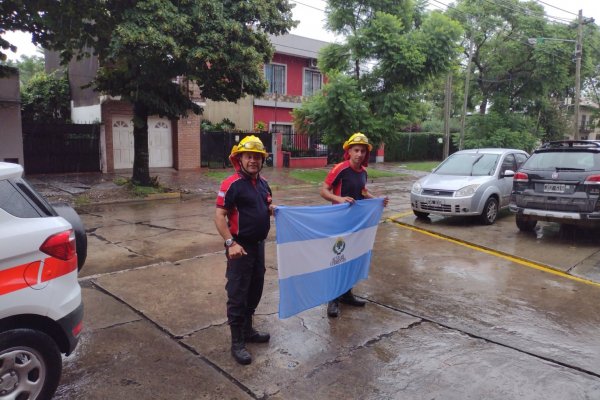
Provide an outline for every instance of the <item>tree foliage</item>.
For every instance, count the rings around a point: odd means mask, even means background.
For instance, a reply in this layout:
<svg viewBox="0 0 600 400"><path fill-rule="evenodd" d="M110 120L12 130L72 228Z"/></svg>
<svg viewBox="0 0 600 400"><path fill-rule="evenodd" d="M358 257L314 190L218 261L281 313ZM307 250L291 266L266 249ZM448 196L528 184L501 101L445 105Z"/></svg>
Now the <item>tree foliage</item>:
<svg viewBox="0 0 600 400"><path fill-rule="evenodd" d="M481 148L490 147L522 149L528 151L533 150L538 143L538 139L533 133L532 120L521 114L501 114L493 111L486 115L477 114L469 117L469 123L464 142L466 148Z"/></svg>
<svg viewBox="0 0 600 400"><path fill-rule="evenodd" d="M328 82L322 89L320 94L315 95L303 103L302 108L297 108L293 112L296 129L311 134L323 133L323 142L339 148L350 133L360 131L368 131L372 124L370 119L369 104L359 89L357 82L353 77L344 74L333 72ZM377 141L374 136L370 139Z"/></svg>
<svg viewBox="0 0 600 400"><path fill-rule="evenodd" d="M421 120L426 116L428 109L419 99L419 88L438 75L447 72L452 66L458 51L458 42L461 32L460 25L440 13L423 14L423 5L409 0L330 0L327 7L328 27L336 33L347 35L344 43L327 45L319 54L319 67L332 79L319 94L294 113L296 128L302 131L325 133L325 141L330 144L341 143L348 135L357 130L365 131L375 143L383 140L394 132Z"/></svg>
<svg viewBox="0 0 600 400"><path fill-rule="evenodd" d="M460 22L465 30L463 44L465 61L472 55L471 85L469 89L469 109L474 109L484 116L489 110L510 119L512 113L520 113L522 118L529 119L527 126L528 132L543 140L561 138L570 131L565 104L567 99L575 96L575 41L577 37L577 24L566 24L549 21L545 16L543 7L539 3L510 0L495 2L484 0L458 0L455 5L447 10L447 15ZM600 61L597 43L599 39L598 27L592 23L584 27L581 75L583 83L591 82L590 78L596 75L594 68ZM490 140L498 142L496 130L505 131L504 120L489 116L490 121L499 122L497 126L487 124L487 133ZM468 119L469 125L479 119ZM465 144L474 142L470 140Z"/></svg>
<svg viewBox="0 0 600 400"><path fill-rule="evenodd" d="M65 74L56 73L50 74L43 72L38 72L21 89L22 117L24 120L41 122L54 121L60 121L64 122L70 120L70 90L68 78Z"/></svg>
<svg viewBox="0 0 600 400"><path fill-rule="evenodd" d="M33 76L37 73L44 71L44 62L43 57L34 55L35 56L30 56L22 55L19 60L15 61L10 60L0 63L9 67L16 67L19 71L19 78L21 87L25 86Z"/></svg>

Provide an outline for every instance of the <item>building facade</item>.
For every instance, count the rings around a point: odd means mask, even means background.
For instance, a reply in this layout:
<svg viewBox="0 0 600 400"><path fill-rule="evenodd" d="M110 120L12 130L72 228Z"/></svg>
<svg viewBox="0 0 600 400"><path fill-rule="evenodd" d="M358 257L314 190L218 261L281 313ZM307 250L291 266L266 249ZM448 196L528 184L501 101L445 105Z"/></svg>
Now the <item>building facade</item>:
<svg viewBox="0 0 600 400"><path fill-rule="evenodd" d="M580 110L579 108L580 119L578 126L580 139L585 140L600 140L600 129L598 126L599 121L598 119L598 115L600 108L598 104L586 99L582 99L580 103ZM573 137L572 133L569 138Z"/></svg>
<svg viewBox="0 0 600 400"><path fill-rule="evenodd" d="M271 132L293 133L293 122L292 111L301 106L303 101L321 89L326 80L317 67L317 57L320 49L327 45L327 42L307 38L295 35L285 35L281 36L271 36L271 41L276 50L271 62L263 66L268 87L264 96L254 99L254 125L263 125Z"/></svg>
<svg viewBox="0 0 600 400"><path fill-rule="evenodd" d="M197 86L191 84L184 79L179 82L191 93L193 101L204 109L203 114L197 115L190 112L187 117L173 120L152 116L148 118L149 148L149 167L171 167L179 170L200 168L200 126L203 118L215 124L226 118L234 122L237 129L250 131L259 129L286 134L293 134L292 111L301 105L303 101L321 88L325 81L317 66L316 60L320 49L328 43L294 35L270 36L275 52L271 62L262 67L269 87L263 97L247 96L235 102L216 102L203 99ZM84 88L94 77L98 68L98 60L93 57L69 63L69 72L72 97L71 118L74 123L100 123L101 171L106 172L132 168L134 154L132 112L132 105L115 97L102 95L89 88ZM57 54L47 52L46 57L46 69L51 72L59 67Z"/></svg>
<svg viewBox="0 0 600 400"><path fill-rule="evenodd" d="M21 108L19 78L18 70L14 69L10 75L0 79L0 161L11 162L20 164L24 167L24 158L21 115Z"/></svg>

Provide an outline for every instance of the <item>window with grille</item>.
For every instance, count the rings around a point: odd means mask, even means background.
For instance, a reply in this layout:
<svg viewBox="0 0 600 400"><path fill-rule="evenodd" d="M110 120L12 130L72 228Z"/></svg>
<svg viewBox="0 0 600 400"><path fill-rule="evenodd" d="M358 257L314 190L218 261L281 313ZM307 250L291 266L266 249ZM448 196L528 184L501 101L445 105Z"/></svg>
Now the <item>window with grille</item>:
<svg viewBox="0 0 600 400"><path fill-rule="evenodd" d="M286 94L286 66L278 64L265 64L265 76L268 86L267 93L271 93Z"/></svg>
<svg viewBox="0 0 600 400"><path fill-rule="evenodd" d="M322 76L320 72L314 70L306 69L304 72L304 85L303 96L311 96L321 89L322 83Z"/></svg>

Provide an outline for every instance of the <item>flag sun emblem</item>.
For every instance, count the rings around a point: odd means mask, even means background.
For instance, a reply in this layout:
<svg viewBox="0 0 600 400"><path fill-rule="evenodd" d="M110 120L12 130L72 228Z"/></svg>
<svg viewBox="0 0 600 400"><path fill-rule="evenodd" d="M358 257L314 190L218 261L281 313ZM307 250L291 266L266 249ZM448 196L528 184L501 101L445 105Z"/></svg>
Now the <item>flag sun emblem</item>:
<svg viewBox="0 0 600 400"><path fill-rule="evenodd" d="M341 238L337 238L332 250L335 254L340 255L344 250L346 246L346 244L342 238L340 237Z"/></svg>

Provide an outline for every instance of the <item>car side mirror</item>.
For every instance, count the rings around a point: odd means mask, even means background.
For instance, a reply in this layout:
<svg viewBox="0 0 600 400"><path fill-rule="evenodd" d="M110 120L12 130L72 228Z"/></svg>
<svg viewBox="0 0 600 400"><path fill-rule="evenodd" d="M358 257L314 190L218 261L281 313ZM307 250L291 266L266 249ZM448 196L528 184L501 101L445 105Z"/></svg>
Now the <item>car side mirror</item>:
<svg viewBox="0 0 600 400"><path fill-rule="evenodd" d="M514 171L509 169L510 170L505 170L504 173L501 174L501 177L512 177L516 174L515 173Z"/></svg>

